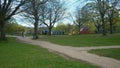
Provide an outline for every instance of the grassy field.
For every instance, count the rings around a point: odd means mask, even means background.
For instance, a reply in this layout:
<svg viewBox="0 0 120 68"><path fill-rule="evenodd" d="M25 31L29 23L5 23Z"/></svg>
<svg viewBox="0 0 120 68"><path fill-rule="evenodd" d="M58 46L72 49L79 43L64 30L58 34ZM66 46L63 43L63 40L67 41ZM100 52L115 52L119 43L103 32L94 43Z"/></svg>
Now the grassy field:
<svg viewBox="0 0 120 68"><path fill-rule="evenodd" d="M97 55L109 57L114 58L118 60L120 60L120 48L114 48L116 49L112 48L114 49L104 49L92 50L88 52L92 53L97 54Z"/></svg>
<svg viewBox="0 0 120 68"><path fill-rule="evenodd" d="M64 35L59 36L61 35L56 36L58 35L54 36L41 36L41 40L49 41L53 43L58 44L69 46L75 46L79 47L83 46L81 47L86 46L105 46L116 45L120 45L120 34L116 34L105 36L99 35L91 34L89 35L74 35L70 36Z"/></svg>
<svg viewBox="0 0 120 68"><path fill-rule="evenodd" d="M49 52L47 49L41 48L40 47L27 44L21 43L14 40L16 39L11 38L6 42L0 42L0 68L99 68L96 66L94 66L85 62L74 60L69 60L65 59L62 57L56 54Z"/></svg>

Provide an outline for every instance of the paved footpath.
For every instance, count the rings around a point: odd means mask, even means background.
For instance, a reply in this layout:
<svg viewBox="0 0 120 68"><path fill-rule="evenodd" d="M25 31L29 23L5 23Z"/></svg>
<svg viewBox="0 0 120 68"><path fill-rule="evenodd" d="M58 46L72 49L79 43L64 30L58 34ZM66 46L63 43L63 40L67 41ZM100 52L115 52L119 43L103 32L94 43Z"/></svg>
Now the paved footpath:
<svg viewBox="0 0 120 68"><path fill-rule="evenodd" d="M48 50L56 52L60 54L68 57L74 59L80 60L93 64L101 67L102 68L120 68L120 61L115 59L106 57L100 56L94 54L88 53L88 50L95 49L100 49L115 48L120 48L120 46L107 46L93 47L76 47L66 46L62 46L48 42L44 41L31 40L30 38L17 37L18 39L19 40L23 42L31 44L40 46L44 48L47 48Z"/></svg>

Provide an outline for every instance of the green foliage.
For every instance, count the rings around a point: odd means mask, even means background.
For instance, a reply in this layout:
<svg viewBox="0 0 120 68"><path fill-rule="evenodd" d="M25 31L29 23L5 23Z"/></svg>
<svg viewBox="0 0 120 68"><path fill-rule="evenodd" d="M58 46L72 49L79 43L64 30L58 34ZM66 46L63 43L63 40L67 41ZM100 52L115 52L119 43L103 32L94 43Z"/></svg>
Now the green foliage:
<svg viewBox="0 0 120 68"><path fill-rule="evenodd" d="M26 30L26 27L23 26L16 23L8 23L6 26L6 31L8 34L11 33L16 33L17 32Z"/></svg>
<svg viewBox="0 0 120 68"><path fill-rule="evenodd" d="M91 33L95 33L96 28L94 24L94 22L90 21L84 24L88 27L88 31Z"/></svg>
<svg viewBox="0 0 120 68"><path fill-rule="evenodd" d="M120 60L120 48L114 48L112 49L104 49L92 50L88 52L92 53L97 54L97 55L109 57L114 58Z"/></svg>
<svg viewBox="0 0 120 68"><path fill-rule="evenodd" d="M120 2L119 0L112 0L114 1L110 0L86 0L91 2L87 2L85 6L83 6L81 10L78 12L83 12L81 13L85 16L81 16L84 17L89 23L89 21L93 21L95 26L96 26L96 30L99 34L100 33L102 32L104 36L105 35L107 34L105 33L109 32L111 35L113 32L117 32L114 30L114 28L117 20L115 19L118 18L119 14L119 8L116 8L119 6Z"/></svg>
<svg viewBox="0 0 120 68"><path fill-rule="evenodd" d="M75 35L79 34L79 30L77 26L76 28L76 25L72 24L73 25L69 24L60 24L58 25L53 29L56 30L64 31L66 35Z"/></svg>
<svg viewBox="0 0 120 68"><path fill-rule="evenodd" d="M97 67L84 62L72 60L67 60L61 57L56 54L54 54L47 51L49 50L45 49L44 49L40 47L27 44L21 43L14 40L16 39L10 38L9 38L7 42L0 42L0 68L99 68Z"/></svg>
<svg viewBox="0 0 120 68"><path fill-rule="evenodd" d="M71 30L72 26L69 24L61 24L57 25L54 29L54 30L58 30L63 31L66 33L64 34L69 34Z"/></svg>
<svg viewBox="0 0 120 68"><path fill-rule="evenodd" d="M115 27L116 32L120 32L120 17L116 18L116 21L114 25Z"/></svg>
<svg viewBox="0 0 120 68"><path fill-rule="evenodd" d="M112 35L104 36L92 34L88 35L90 34L86 35L73 35L67 36L69 35L59 36L45 36L41 37L41 40L44 40L49 41L53 43L67 46L75 46L80 47L83 46L81 47L90 46L107 46L116 45L120 45L120 34L116 34Z"/></svg>

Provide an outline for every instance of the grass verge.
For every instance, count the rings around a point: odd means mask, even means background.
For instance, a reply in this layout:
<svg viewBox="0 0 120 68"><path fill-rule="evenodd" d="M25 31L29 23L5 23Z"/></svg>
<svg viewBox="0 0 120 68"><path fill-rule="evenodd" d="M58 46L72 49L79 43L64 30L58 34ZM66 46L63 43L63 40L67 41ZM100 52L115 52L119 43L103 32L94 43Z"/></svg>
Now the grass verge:
<svg viewBox="0 0 120 68"><path fill-rule="evenodd" d="M79 47L92 46L107 46L116 45L120 45L120 34L116 34L105 36L98 35L92 34L88 35L90 34L86 35L75 35L71 36L63 35L59 36L61 35L56 36L58 35L54 36L55 35L51 36L41 36L41 40L49 41L53 43L67 46L75 46Z"/></svg>
<svg viewBox="0 0 120 68"><path fill-rule="evenodd" d="M80 61L82 62L73 60L67 60L62 57L58 56L60 55L54 54L52 53L47 50L48 49L41 48L37 46L30 45L28 44L22 43L15 41L15 38L8 38L10 39L6 42L0 42L0 68L98 68L97 66L93 66L93 65Z"/></svg>
<svg viewBox="0 0 120 68"><path fill-rule="evenodd" d="M88 52L92 53L102 56L110 57L115 59L120 60L120 48L113 48L109 49L104 49L92 50Z"/></svg>

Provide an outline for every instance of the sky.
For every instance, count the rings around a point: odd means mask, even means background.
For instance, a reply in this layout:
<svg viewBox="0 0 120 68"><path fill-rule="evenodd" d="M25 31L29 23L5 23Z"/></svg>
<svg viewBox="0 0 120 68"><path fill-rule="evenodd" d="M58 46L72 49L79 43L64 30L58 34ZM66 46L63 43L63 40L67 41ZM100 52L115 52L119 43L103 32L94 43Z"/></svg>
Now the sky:
<svg viewBox="0 0 120 68"><path fill-rule="evenodd" d="M81 8L86 4L85 0L66 0L67 5L66 3L67 10L67 14L69 14L70 13L74 18L75 12L77 7ZM67 23L72 24L72 20L66 19L65 18L64 23L69 24Z"/></svg>
<svg viewBox="0 0 120 68"><path fill-rule="evenodd" d="M84 3L85 0L64 0L66 5L67 10L66 13L68 14L69 13L73 15L74 15L76 7L79 6L81 8L85 5L85 1ZM24 20L23 17L16 15L13 17L17 19L15 20L21 25L29 27L33 27L33 25L29 23L28 24L26 20L25 22L25 18ZM70 23L72 23L71 20L67 19L64 19L63 21L65 24Z"/></svg>
<svg viewBox="0 0 120 68"><path fill-rule="evenodd" d="M76 8L78 6L82 8L82 6L86 3L84 1L86 0L66 0L67 5L66 3L66 5L68 9L68 11L73 12Z"/></svg>

